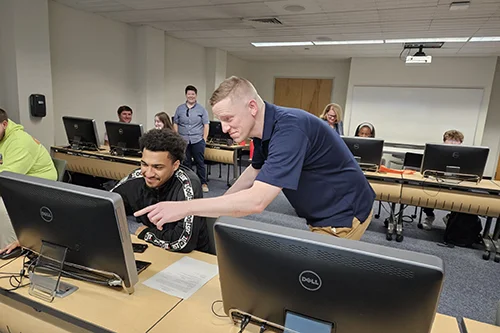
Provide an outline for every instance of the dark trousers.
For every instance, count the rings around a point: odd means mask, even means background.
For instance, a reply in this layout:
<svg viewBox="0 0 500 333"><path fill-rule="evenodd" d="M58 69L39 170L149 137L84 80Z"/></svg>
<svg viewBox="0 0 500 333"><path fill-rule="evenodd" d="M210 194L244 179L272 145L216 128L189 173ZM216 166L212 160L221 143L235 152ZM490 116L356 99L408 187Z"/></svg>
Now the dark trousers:
<svg viewBox="0 0 500 333"><path fill-rule="evenodd" d="M430 208L423 208L423 210L426 215L426 216L430 217L434 217L435 216L434 211L434 209Z"/></svg>
<svg viewBox="0 0 500 333"><path fill-rule="evenodd" d="M206 144L204 140L202 140L194 144L188 143L186 150L186 159L184 162L185 165L193 170L193 160L196 167L196 172L200 180L201 184L206 184L206 171L204 161L204 156L205 148Z"/></svg>

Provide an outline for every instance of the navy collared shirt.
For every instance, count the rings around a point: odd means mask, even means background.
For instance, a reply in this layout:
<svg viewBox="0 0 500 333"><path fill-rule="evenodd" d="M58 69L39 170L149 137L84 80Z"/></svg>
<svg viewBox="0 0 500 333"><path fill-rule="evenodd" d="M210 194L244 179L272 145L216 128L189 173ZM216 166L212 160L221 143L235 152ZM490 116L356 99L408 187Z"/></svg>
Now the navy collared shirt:
<svg viewBox="0 0 500 333"><path fill-rule="evenodd" d="M178 106L175 113L174 118L174 123L178 125L178 130L180 135L186 140L188 144L194 144L199 142L203 139L204 129L204 125L209 123L208 113L204 107L197 103L190 109L185 103Z"/></svg>
<svg viewBox="0 0 500 333"><path fill-rule="evenodd" d="M256 180L282 188L285 195L300 217L306 218L308 224L317 227L331 226L336 227L351 227L354 216L362 223L367 219L372 209L375 194L356 161L339 135L329 127L326 122L304 110L282 107L266 103L263 135L262 139L254 138L254 153L251 166L260 170Z"/></svg>

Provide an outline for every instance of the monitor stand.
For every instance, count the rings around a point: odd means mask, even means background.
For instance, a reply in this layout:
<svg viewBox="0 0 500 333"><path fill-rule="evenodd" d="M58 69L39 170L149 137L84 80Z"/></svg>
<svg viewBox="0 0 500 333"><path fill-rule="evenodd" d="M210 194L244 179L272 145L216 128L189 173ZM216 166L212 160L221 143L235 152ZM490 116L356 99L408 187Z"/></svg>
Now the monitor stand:
<svg viewBox="0 0 500 333"><path fill-rule="evenodd" d="M421 174L425 177L434 177L438 180L449 180L468 181L473 182L477 184L481 181L481 177L477 175L468 174L460 173L460 167L456 166L446 166L446 172L434 170L426 170Z"/></svg>
<svg viewBox="0 0 500 333"><path fill-rule="evenodd" d="M30 283L29 294L48 302L52 302L55 297L64 297L70 295L78 289L77 287L60 281L61 276L68 248L47 242L42 241L42 246L38 257L32 269L29 273Z"/></svg>
<svg viewBox="0 0 500 333"><path fill-rule="evenodd" d="M91 146L81 142L80 137L74 137L73 140L68 147L69 148L75 150L80 150L95 151L99 151L99 148L97 147Z"/></svg>

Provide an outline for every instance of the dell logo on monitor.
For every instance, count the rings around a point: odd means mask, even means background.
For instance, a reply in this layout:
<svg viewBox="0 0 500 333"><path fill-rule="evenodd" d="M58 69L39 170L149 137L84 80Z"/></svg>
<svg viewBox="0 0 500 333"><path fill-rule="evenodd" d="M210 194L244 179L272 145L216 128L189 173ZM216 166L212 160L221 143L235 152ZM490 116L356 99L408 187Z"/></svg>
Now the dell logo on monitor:
<svg viewBox="0 0 500 333"><path fill-rule="evenodd" d="M355 144L354 143L353 148L357 150L358 149L360 148L359 144Z"/></svg>
<svg viewBox="0 0 500 333"><path fill-rule="evenodd" d="M452 157L455 158L459 158L460 154L457 152L453 152Z"/></svg>
<svg viewBox="0 0 500 333"><path fill-rule="evenodd" d="M52 222L53 218L53 216L52 211L48 208L44 206L40 208L40 215L43 220L47 222Z"/></svg>
<svg viewBox="0 0 500 333"><path fill-rule="evenodd" d="M76 130L79 128L78 124L75 124L73 125Z"/></svg>
<svg viewBox="0 0 500 333"><path fill-rule="evenodd" d="M302 272L299 276L299 281L303 288L304 288L309 291L316 291L320 289L322 285L322 281L318 274L312 271L308 270Z"/></svg>

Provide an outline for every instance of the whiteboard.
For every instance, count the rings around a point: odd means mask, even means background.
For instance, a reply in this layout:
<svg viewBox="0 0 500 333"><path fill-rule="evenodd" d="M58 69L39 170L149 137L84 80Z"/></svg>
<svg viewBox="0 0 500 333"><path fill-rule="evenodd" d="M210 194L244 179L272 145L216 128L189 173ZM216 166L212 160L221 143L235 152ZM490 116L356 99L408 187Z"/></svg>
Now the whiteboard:
<svg viewBox="0 0 500 333"><path fill-rule="evenodd" d="M483 89L467 88L431 88L409 87L385 87L355 86L353 89L348 135L354 135L357 126L363 122L369 122L374 125L377 138L383 139L388 142L393 142L413 144L423 144L433 142L442 142L442 136L445 131L452 129L460 130L464 135L464 144L473 145L480 110L483 98Z"/></svg>

